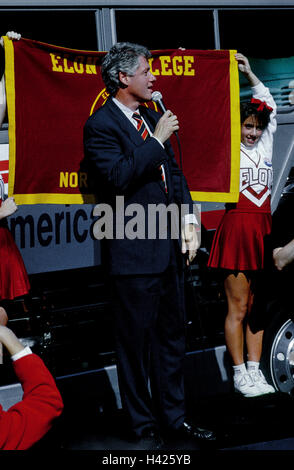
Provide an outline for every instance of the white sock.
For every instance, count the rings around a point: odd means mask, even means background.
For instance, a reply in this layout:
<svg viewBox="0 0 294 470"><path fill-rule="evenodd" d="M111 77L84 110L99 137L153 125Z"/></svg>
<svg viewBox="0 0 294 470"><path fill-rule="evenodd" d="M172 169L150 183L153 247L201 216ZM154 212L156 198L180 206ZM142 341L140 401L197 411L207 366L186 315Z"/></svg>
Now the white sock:
<svg viewBox="0 0 294 470"><path fill-rule="evenodd" d="M234 377L237 377L238 375L245 374L247 373L247 369L246 368L245 363L242 363L242 364L234 366L233 365Z"/></svg>
<svg viewBox="0 0 294 470"><path fill-rule="evenodd" d="M258 372L259 368L259 364L260 364L259 362L251 361L247 361L247 368L248 372Z"/></svg>

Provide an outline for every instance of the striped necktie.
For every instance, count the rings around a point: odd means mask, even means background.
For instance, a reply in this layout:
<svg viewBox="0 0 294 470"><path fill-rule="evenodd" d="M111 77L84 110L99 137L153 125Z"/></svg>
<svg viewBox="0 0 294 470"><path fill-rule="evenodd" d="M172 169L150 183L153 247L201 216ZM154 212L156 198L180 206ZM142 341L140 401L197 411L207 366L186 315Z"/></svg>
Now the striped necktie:
<svg viewBox="0 0 294 470"><path fill-rule="evenodd" d="M137 122L137 129L144 141L149 135L149 133L143 120L140 115L141 114L135 113L134 112L132 116ZM159 169L163 183L164 183L165 191L167 194L167 187L166 182L164 169L163 165L160 165Z"/></svg>
<svg viewBox="0 0 294 470"><path fill-rule="evenodd" d="M137 121L137 129L144 141L149 135L149 134L144 122L139 113L133 113L132 117Z"/></svg>

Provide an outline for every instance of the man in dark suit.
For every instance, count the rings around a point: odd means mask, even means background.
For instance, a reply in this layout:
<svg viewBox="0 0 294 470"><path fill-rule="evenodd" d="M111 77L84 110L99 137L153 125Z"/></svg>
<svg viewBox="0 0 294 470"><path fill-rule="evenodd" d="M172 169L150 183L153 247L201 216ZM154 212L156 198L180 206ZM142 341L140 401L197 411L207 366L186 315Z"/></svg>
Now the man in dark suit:
<svg viewBox="0 0 294 470"><path fill-rule="evenodd" d="M187 421L184 401L183 364L185 349L185 333L183 283L184 255L190 263L195 256L199 243L197 236L198 224L193 210L194 206L184 177L176 162L169 138L180 127L177 118L169 109L162 115L141 105L151 100L155 77L151 74L148 60L151 54L145 47L128 43L118 43L109 50L102 63L102 76L110 96L105 105L96 111L87 121L84 131L85 158L91 165L96 178L95 186L101 201L111 208L111 229L105 242L109 272L111 277L115 318L119 380L122 403L128 414L133 432L139 438L156 438L162 430L169 435L190 437L199 441L215 440L214 432L196 427ZM180 238L175 240L175 207L188 209L183 217L180 210ZM166 209L164 227L159 216L151 217L149 212L154 206ZM99 228L95 231L97 238L101 238ZM96 214L100 211L98 203ZM135 221L131 216L137 214Z"/></svg>

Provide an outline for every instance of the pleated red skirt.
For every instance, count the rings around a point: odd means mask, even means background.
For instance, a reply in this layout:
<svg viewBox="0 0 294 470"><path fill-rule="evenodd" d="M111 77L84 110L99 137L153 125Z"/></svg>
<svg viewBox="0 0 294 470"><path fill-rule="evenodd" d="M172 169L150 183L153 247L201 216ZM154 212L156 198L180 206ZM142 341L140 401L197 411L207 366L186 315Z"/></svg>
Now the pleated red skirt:
<svg viewBox="0 0 294 470"><path fill-rule="evenodd" d="M271 229L271 213L236 212L232 210L225 213L217 229L214 237L208 262L208 266L214 268L221 268L241 271L262 269L264 266L264 237L270 233Z"/></svg>
<svg viewBox="0 0 294 470"><path fill-rule="evenodd" d="M0 300L6 299L10 300L28 293L30 288L30 285L27 273L21 254L10 232L7 228L2 226L0 229Z"/></svg>

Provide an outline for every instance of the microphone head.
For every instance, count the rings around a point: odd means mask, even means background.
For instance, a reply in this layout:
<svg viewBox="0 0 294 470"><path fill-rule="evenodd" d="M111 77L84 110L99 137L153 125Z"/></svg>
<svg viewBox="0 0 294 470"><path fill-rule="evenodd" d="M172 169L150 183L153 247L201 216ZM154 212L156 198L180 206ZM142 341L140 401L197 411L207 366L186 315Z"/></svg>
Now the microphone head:
<svg viewBox="0 0 294 470"><path fill-rule="evenodd" d="M152 100L156 102L160 101L161 99L162 101L162 94L158 91L154 91L152 94Z"/></svg>

